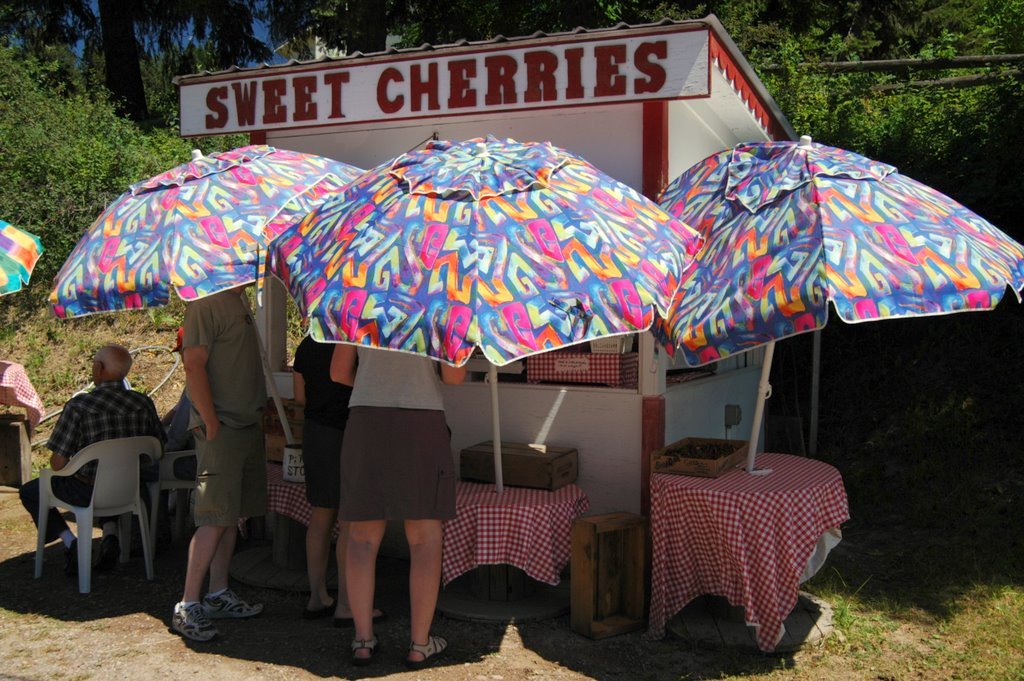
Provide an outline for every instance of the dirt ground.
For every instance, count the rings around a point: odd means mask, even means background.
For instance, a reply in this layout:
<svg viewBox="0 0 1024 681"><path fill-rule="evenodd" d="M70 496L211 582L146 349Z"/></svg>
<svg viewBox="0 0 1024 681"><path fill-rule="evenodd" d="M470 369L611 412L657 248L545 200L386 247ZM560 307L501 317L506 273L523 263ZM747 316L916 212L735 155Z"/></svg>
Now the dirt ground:
<svg viewBox="0 0 1024 681"><path fill-rule="evenodd" d="M48 546L41 580L32 579L35 531L13 488L0 487L0 679L208 679L417 678L431 680L514 681L544 679L682 679L723 678L735 674L755 677L816 659L810 677L838 678L826 670L828 655L819 650L803 651L792 658L729 650L695 650L680 640L653 641L640 631L595 642L570 631L568 614L545 621L517 624L467 622L438 616L433 630L449 639L451 647L443 662L418 673L406 671L401 663L407 643L408 609L402 561L387 558L378 587L378 603L390 616L377 627L381 647L374 665L359 669L349 666L347 653L351 632L332 628L330 620L303 621L304 594L238 586L239 591L266 604L265 612L255 619L222 623L220 639L204 644L188 643L168 628L172 605L180 597L187 551L183 541L158 552L154 582L146 581L140 555L110 573L94 574L91 594L79 595L76 580L63 575L63 554L59 544Z"/></svg>

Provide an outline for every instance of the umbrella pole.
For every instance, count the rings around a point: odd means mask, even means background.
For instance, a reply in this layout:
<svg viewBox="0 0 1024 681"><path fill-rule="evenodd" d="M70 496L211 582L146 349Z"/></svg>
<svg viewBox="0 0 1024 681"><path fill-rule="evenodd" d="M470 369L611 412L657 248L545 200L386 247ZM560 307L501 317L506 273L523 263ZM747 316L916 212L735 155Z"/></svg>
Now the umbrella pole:
<svg viewBox="0 0 1024 681"><path fill-rule="evenodd" d="M267 383L285 436L286 445L290 446L295 444L293 435L288 418L283 406L283 401L277 388L269 362L263 340L257 329L256 336L260 356L264 371L266 383ZM250 321L256 327L255 321L250 313L249 315Z"/></svg>
<svg viewBox="0 0 1024 681"><path fill-rule="evenodd" d="M488 380L490 384L492 415L492 433L495 482L496 492L500 495L503 491L502 458L501 445L497 367L489 361L488 368Z"/></svg>
<svg viewBox="0 0 1024 681"><path fill-rule="evenodd" d="M770 373L775 347L774 339L766 345L764 359L759 382L757 400L755 406L751 431L748 447L747 458L745 470L749 473L754 473L754 467L763 415L765 402L771 395Z"/></svg>
<svg viewBox="0 0 1024 681"><path fill-rule="evenodd" d="M813 334L812 379L811 385L810 406L809 447L808 452L810 457L816 457L817 451L819 408L820 373L821 349L821 330L817 329Z"/></svg>

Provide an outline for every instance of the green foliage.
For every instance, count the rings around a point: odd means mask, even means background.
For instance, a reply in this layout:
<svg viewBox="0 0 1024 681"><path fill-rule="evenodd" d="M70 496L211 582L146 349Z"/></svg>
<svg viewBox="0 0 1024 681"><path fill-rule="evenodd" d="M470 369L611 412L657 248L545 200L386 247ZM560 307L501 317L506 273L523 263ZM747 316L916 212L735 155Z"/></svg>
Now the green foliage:
<svg viewBox="0 0 1024 681"><path fill-rule="evenodd" d="M40 62L31 57L21 57L15 49L0 47L0 177L0 213L4 219L41 236L45 251L33 275L34 281L49 282L82 234L109 203L133 183L186 161L195 142L181 139L170 129L145 130L116 115L114 108L102 95L88 96L53 82L50 76L61 69L60 64ZM199 144L215 143L236 146L244 140L240 135L218 139L198 140Z"/></svg>

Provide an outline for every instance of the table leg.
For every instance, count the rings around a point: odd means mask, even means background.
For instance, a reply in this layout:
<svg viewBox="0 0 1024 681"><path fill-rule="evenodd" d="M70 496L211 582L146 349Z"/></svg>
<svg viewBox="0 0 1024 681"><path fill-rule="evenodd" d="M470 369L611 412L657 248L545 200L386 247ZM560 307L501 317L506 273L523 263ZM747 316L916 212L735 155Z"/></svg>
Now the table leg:
<svg viewBox="0 0 1024 681"><path fill-rule="evenodd" d="M282 568L305 571L306 567L305 542L306 526L280 513L274 513L272 551L272 560L275 565Z"/></svg>

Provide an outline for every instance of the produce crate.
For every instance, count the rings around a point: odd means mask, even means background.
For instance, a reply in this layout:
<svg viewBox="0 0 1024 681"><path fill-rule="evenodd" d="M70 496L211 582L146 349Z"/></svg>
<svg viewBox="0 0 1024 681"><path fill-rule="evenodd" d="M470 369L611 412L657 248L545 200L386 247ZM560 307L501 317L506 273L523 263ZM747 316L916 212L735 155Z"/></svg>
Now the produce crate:
<svg viewBox="0 0 1024 681"><path fill-rule="evenodd" d="M263 428L265 436L265 446L267 461L282 462L286 440L276 408L272 400L268 400L263 417ZM304 418L303 406L293 400L285 399L283 405L296 443L301 443Z"/></svg>
<svg viewBox="0 0 1024 681"><path fill-rule="evenodd" d="M717 477L741 463L747 455L748 441L701 438L683 438L651 453L651 472L676 474L703 477Z"/></svg>
<svg viewBox="0 0 1024 681"><path fill-rule="evenodd" d="M598 354L613 354L631 352L634 344L634 335L621 335L605 338L600 338L589 342L591 353Z"/></svg>
<svg viewBox="0 0 1024 681"><path fill-rule="evenodd" d="M543 450L526 444L502 442L502 470L503 484L507 486L535 488L553 490L574 482L578 473L578 451L573 448L550 446L543 446ZM494 472L493 441L489 440L464 449L460 452L460 477L464 480L494 483L495 479Z"/></svg>
<svg viewBox="0 0 1024 681"><path fill-rule="evenodd" d="M549 382L562 383L582 383L599 384L620 388L636 388L638 377L638 353L589 353L558 351L553 351L532 356L527 359L527 380L531 383Z"/></svg>
<svg viewBox="0 0 1024 681"><path fill-rule="evenodd" d="M642 516L626 512L617 512L577 518L572 527L571 582L571 628L575 632L593 639L600 639L640 629L645 625L646 521Z"/></svg>

